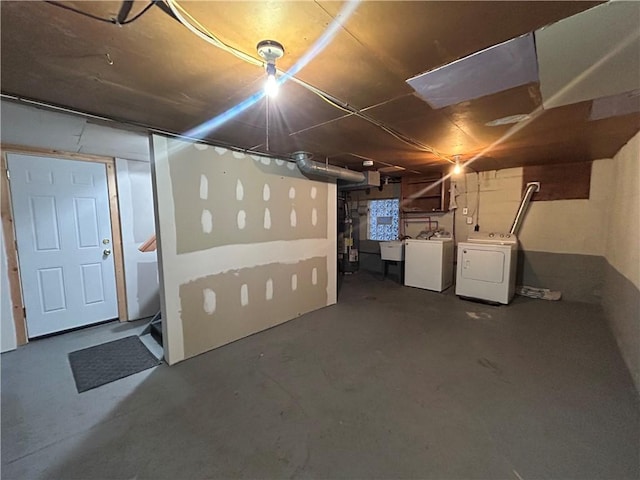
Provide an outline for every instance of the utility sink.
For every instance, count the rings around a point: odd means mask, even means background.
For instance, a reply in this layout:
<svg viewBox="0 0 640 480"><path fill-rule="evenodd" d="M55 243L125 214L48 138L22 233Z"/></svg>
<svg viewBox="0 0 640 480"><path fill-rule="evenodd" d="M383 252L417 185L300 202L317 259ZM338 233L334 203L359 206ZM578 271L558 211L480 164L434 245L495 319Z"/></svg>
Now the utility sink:
<svg viewBox="0 0 640 480"><path fill-rule="evenodd" d="M397 240L395 241L387 241L379 242L381 255L381 260L398 261L404 261L404 241Z"/></svg>

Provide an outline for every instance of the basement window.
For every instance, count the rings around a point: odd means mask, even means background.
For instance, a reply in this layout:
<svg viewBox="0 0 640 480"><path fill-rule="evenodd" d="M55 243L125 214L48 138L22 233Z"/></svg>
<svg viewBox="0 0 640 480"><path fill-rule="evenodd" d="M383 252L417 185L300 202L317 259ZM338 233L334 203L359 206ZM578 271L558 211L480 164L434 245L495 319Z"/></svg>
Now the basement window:
<svg viewBox="0 0 640 480"><path fill-rule="evenodd" d="M370 200L368 203L368 239L382 241L397 240L399 232L399 199L387 199L383 200Z"/></svg>

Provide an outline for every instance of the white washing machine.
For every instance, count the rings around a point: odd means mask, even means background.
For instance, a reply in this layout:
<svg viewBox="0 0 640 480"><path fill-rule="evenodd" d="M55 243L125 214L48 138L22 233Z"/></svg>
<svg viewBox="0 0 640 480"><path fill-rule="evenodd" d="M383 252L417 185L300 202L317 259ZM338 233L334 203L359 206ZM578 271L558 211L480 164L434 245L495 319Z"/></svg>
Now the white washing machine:
<svg viewBox="0 0 640 480"><path fill-rule="evenodd" d="M451 238L433 238L428 240L410 239L405 240L405 268L404 285L409 286L441 292L453 284L453 269L454 245Z"/></svg>
<svg viewBox="0 0 640 480"><path fill-rule="evenodd" d="M508 304L514 296L517 261L518 240L514 234L489 232L473 232L466 242L459 242L458 247L456 285L455 292L457 296L504 304Z"/></svg>

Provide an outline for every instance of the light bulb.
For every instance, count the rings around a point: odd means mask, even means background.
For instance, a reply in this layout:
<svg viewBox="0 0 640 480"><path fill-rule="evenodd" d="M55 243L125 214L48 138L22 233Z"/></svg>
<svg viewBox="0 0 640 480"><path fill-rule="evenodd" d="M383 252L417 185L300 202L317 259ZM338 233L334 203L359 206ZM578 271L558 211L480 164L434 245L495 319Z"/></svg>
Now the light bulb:
<svg viewBox="0 0 640 480"><path fill-rule="evenodd" d="M267 80L265 84L265 92L268 97L276 97L279 85L276 79L277 70L275 63L277 59L281 58L284 54L284 47L279 43L273 40L264 40L259 42L256 48L260 57L265 60L264 67L267 74Z"/></svg>
<svg viewBox="0 0 640 480"><path fill-rule="evenodd" d="M453 176L454 175L458 175L462 173L463 169L461 165L460 164L460 155L455 155L454 157L455 161L455 165L452 171Z"/></svg>
<svg viewBox="0 0 640 480"><path fill-rule="evenodd" d="M279 86L275 77L275 75L271 75L271 74L266 77L268 78L267 79L265 85L265 91L268 96L272 98L276 97L278 92L278 88Z"/></svg>

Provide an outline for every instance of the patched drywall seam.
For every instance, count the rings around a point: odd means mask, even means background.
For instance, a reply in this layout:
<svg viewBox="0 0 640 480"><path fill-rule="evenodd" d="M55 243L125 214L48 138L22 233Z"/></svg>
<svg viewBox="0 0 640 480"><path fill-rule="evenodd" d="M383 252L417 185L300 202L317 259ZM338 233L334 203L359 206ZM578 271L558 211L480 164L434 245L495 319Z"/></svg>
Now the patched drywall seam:
<svg viewBox="0 0 640 480"><path fill-rule="evenodd" d="M224 245L327 237L327 199L328 185L318 182L311 182L297 171L290 168L291 163L260 157L252 157L218 148L196 148L188 147L173 152L169 159L172 188L174 196L177 253L182 254Z"/></svg>
<svg viewBox="0 0 640 480"><path fill-rule="evenodd" d="M278 324L300 315L327 305L327 263L325 257L317 257L292 264L270 264L212 275L180 285L181 315L185 348L185 356L190 357Z"/></svg>
<svg viewBox="0 0 640 480"><path fill-rule="evenodd" d="M181 360L294 318L298 315L336 302L336 185L307 179L297 171L295 164L281 159L270 159L153 135L154 166L160 249L163 316L166 334L165 347L168 363L173 364ZM255 308L259 300L274 308L261 308L243 324L236 325L237 319ZM231 165L227 169L212 175L208 169L211 164L216 165L220 160ZM297 300L281 299L285 284ZM227 230L220 228L219 214L227 215ZM223 172L241 172L232 180ZM183 202L181 195L187 191L191 202ZM200 237L194 242L188 239L189 232ZM189 222L180 224L183 215L190 215ZM230 305L238 309L221 316ZM197 302L185 301L188 296L197 296ZM216 329L206 322L214 316ZM213 282L192 288L196 282ZM228 279L220 286L215 282L221 278ZM233 285L233 294L225 290ZM262 285L257 291L256 282ZM235 302L227 303L232 296Z"/></svg>

